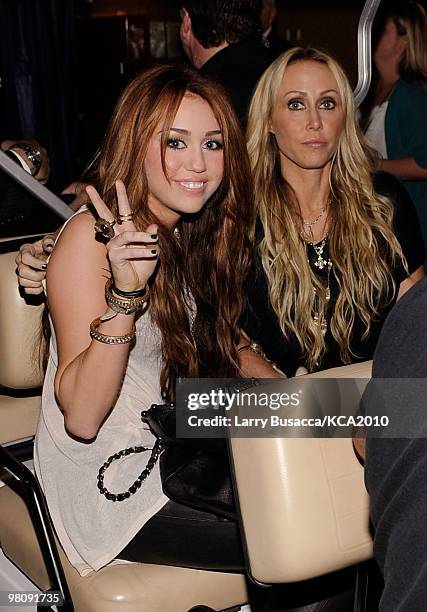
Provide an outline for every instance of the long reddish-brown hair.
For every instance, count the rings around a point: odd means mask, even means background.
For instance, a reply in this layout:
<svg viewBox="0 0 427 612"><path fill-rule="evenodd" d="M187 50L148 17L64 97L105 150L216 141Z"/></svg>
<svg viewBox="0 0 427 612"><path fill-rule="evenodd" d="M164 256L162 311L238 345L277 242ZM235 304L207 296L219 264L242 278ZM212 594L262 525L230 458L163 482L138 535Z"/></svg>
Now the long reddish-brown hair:
<svg viewBox="0 0 427 612"><path fill-rule="evenodd" d="M124 181L137 228L142 230L153 222L159 225L159 263L151 289L149 315L161 331L163 363L160 382L163 396L170 401L174 396L175 382L178 377L230 377L239 374L236 346L239 338L239 321L243 299L243 283L249 261L251 248L250 233L253 221L251 176L244 138L230 103L222 89L195 70L173 66L157 66L141 74L128 85L118 102L101 148L94 181L104 200L114 214L118 213L114 182L119 178ZM144 163L150 140L156 127L161 123L163 132L162 163L165 172L165 155L168 133L185 93L198 95L209 103L221 129L224 145L224 173L221 185L198 214L181 218L177 235L164 226L148 206L148 183ZM197 313L193 324L189 315L189 295L194 301Z"/></svg>

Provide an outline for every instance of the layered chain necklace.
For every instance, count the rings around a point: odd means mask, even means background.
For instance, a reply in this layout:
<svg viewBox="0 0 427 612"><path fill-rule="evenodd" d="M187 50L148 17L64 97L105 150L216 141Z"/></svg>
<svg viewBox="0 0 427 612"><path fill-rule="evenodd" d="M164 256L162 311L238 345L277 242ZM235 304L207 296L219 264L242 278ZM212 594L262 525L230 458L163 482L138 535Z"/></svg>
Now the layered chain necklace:
<svg viewBox="0 0 427 612"><path fill-rule="evenodd" d="M313 220L308 221L303 219L303 227L304 235L305 233L308 237L311 243L313 243L314 239L313 228L323 217L326 211L326 207L323 207L317 217Z"/></svg>
<svg viewBox="0 0 427 612"><path fill-rule="evenodd" d="M331 298L330 283L330 274L333 266L332 262L329 257L326 264L327 268L327 280L325 290L325 301L321 309L321 301L318 294L317 290L315 286L313 288L315 298L314 302L313 319L314 323L319 327L323 337L326 333L328 328L328 315L329 303ZM316 265L316 261L314 265Z"/></svg>
<svg viewBox="0 0 427 612"><path fill-rule="evenodd" d="M324 253L327 242L327 233L319 243L315 244L313 228L325 215L329 199L327 205L323 207L317 216L312 220L303 220L303 235L309 238L308 243L313 249L317 257L314 262L314 267L321 271L327 268L327 278L325 290L325 300L323 304L323 308L321 308L321 301L315 286L313 288L315 297L313 315L313 321L320 329L322 336L326 334L328 327L328 310L331 297L330 282L330 276L333 265L329 255L325 257Z"/></svg>

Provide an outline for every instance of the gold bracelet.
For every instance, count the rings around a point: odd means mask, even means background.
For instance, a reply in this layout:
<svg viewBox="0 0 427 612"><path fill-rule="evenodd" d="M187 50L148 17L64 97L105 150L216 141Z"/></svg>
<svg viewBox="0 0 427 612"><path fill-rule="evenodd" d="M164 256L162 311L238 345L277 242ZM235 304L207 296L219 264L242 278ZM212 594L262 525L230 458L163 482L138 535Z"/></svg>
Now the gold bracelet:
<svg viewBox="0 0 427 612"><path fill-rule="evenodd" d="M102 322L106 322L101 317L97 317L90 325L90 337L102 343L113 345L118 345L122 344L131 343L136 340L136 329L134 324L131 331L127 334L120 336L112 336L103 334L96 329Z"/></svg>
<svg viewBox="0 0 427 612"><path fill-rule="evenodd" d="M237 349L238 352L240 352L247 349L258 354L262 357L266 359L265 354L260 344L254 341L249 342L251 343L242 346Z"/></svg>
<svg viewBox="0 0 427 612"><path fill-rule="evenodd" d="M241 352L245 350L249 350L257 354L262 358L268 363L269 363L274 370L282 376L287 377L284 373L274 362L267 358L263 349L261 345L255 341L251 341L250 344L243 345L236 350L239 352Z"/></svg>
<svg viewBox="0 0 427 612"><path fill-rule="evenodd" d="M142 309L148 300L148 287L144 294L144 295L140 297L123 298L113 294L112 289L114 282L111 277L107 282L105 288L105 298L108 305L114 312L128 315L136 312Z"/></svg>

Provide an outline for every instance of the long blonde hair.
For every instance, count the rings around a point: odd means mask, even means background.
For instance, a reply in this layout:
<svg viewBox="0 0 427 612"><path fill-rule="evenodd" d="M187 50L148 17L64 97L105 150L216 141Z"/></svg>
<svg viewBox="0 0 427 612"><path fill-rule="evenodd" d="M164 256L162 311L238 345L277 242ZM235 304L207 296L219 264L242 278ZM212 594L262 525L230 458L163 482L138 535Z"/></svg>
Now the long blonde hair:
<svg viewBox="0 0 427 612"><path fill-rule="evenodd" d="M329 216L330 222L328 237L330 256L339 287L339 293L330 324L331 331L340 348L340 355L344 364L351 361L350 339L353 324L357 314L365 326L364 337L368 336L372 319L377 316L384 301L391 300L396 291L395 283L390 271L397 257L402 257L401 248L392 230L393 209L390 202L374 192L372 180L373 163L356 122L352 91L343 70L329 55L314 49L294 48L277 58L260 79L251 102L248 126L248 148L255 184L255 199L265 234L259 246L263 267L268 278L271 303L285 338L294 333L303 351L307 369L313 370L325 350L325 340L319 325L313 319L314 308L323 314L326 304L325 288L313 272L307 260L306 246L301 234L299 205L294 191L281 174L278 148L274 135L270 132L269 123L284 73L290 63L307 60L320 62L328 66L336 80L343 105L345 120L337 151L332 161L330 173L331 201Z"/></svg>

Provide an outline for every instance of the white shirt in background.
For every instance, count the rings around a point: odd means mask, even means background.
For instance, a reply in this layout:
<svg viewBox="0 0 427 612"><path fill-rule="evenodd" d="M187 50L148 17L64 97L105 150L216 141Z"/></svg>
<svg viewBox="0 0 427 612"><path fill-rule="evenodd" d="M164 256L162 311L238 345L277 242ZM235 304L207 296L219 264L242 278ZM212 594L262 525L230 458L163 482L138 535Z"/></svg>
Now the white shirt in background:
<svg viewBox="0 0 427 612"><path fill-rule="evenodd" d="M370 115L367 129L365 133L365 137L369 145L377 151L384 160L388 158L385 135L385 117L388 105L388 100L379 105L374 107L373 108Z"/></svg>

